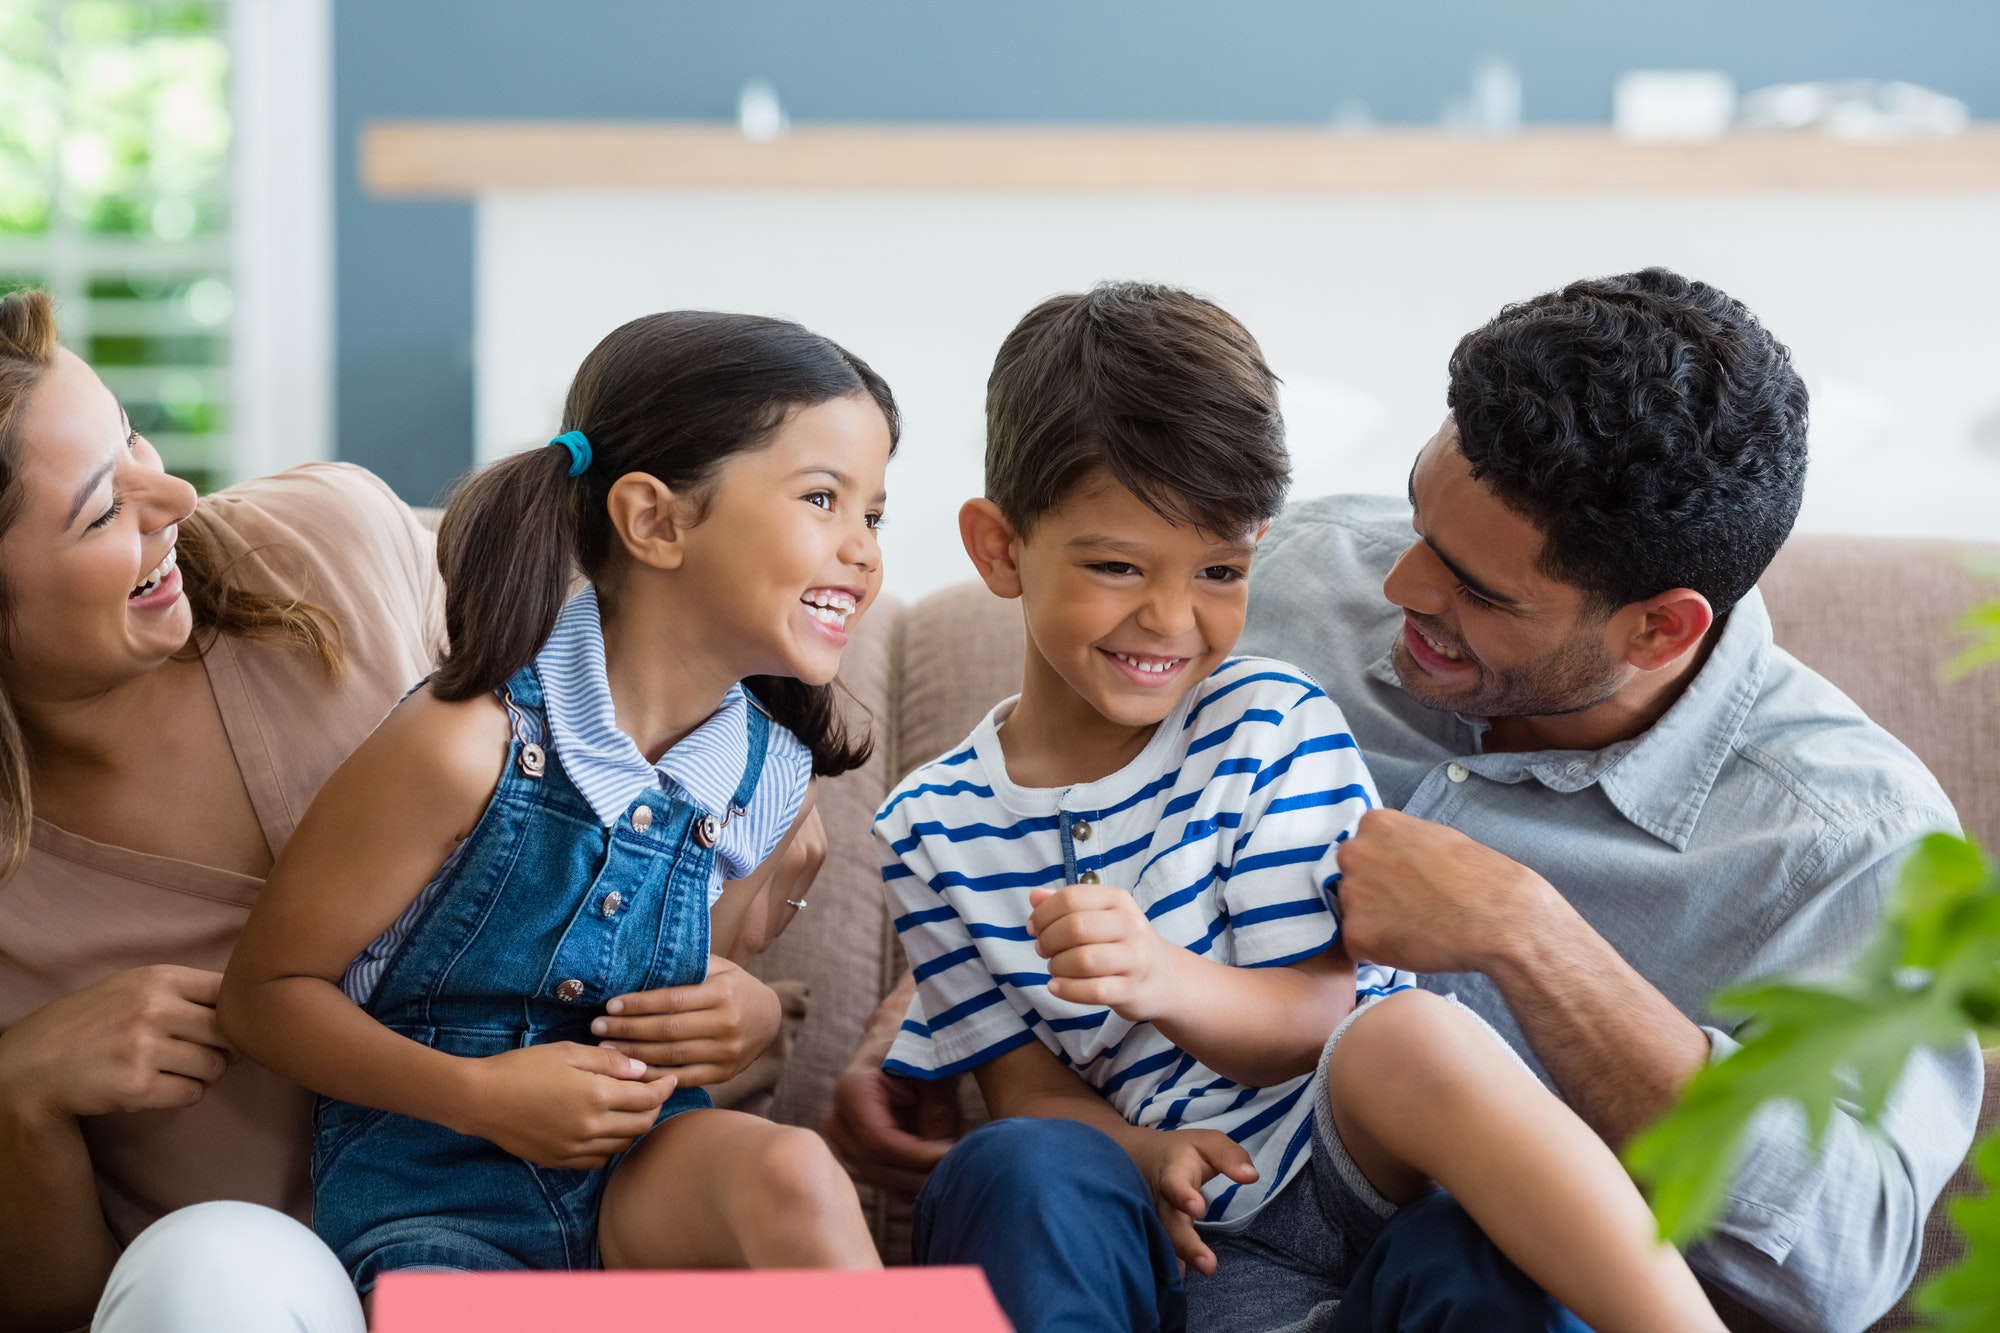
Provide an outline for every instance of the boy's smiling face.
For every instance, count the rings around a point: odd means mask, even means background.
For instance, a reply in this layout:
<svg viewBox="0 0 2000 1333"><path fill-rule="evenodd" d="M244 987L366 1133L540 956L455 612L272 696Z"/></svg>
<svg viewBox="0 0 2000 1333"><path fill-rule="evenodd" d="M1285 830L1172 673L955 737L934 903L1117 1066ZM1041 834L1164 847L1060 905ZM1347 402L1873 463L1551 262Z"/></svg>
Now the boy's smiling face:
<svg viewBox="0 0 2000 1333"><path fill-rule="evenodd" d="M994 591L1021 598L1029 644L1023 704L1059 683L1099 716L1120 728L1152 728L1229 655L1241 633L1247 607L1247 579L1260 530L1222 537L1164 518L1107 474L1088 476L1059 509L1038 516L1024 539L985 500L970 502L964 519L968 548L976 546L975 530L986 525L995 555L1002 544L1007 552L998 569L973 552Z"/></svg>

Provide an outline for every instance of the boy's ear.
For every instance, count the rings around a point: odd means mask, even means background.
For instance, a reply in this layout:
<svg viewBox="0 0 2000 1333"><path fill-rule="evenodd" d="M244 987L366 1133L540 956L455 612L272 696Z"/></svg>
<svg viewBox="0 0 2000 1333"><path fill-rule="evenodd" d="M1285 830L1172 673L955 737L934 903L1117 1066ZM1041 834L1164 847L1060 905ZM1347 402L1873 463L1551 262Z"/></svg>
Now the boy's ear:
<svg viewBox="0 0 2000 1333"><path fill-rule="evenodd" d="M626 473L611 484L606 501L609 520L626 552L638 563L655 569L670 570L678 568L686 558L685 537L694 517L687 501L657 478L642 472Z"/></svg>
<svg viewBox="0 0 2000 1333"><path fill-rule="evenodd" d="M1009 599L1020 598L1022 591L1018 562L1019 538L1017 532L996 504L984 497L965 501L959 513L959 526L963 545L984 583L996 595Z"/></svg>

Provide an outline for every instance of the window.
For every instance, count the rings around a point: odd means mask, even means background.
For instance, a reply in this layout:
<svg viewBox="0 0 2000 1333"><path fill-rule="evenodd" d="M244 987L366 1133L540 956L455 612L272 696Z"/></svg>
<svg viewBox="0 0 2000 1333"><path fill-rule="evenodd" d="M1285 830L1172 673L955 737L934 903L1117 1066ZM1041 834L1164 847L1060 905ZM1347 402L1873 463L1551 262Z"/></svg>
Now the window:
<svg viewBox="0 0 2000 1333"><path fill-rule="evenodd" d="M173 470L208 491L234 475L230 372L234 294L231 273L229 51L224 3L157 0L0 0L0 290L40 285L54 297L65 343L91 363Z"/></svg>

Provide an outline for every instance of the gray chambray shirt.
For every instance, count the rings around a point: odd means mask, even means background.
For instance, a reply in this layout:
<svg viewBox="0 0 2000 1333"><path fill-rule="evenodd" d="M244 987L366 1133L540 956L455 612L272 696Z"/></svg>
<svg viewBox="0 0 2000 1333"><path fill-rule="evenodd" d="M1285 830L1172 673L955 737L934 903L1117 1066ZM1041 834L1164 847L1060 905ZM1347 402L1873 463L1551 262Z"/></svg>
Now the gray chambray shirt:
<svg viewBox="0 0 2000 1333"><path fill-rule="evenodd" d="M1706 998L1725 985L1761 976L1828 977L1857 955L1875 931L1906 851L1925 833L1958 828L1946 796L1919 760L1829 683L1775 645L1761 594L1753 591L1729 614L1707 662L1670 710L1643 736L1595 752L1481 753L1483 721L1423 707L1403 691L1388 657L1403 615L1380 590L1393 561L1414 539L1407 503L1381 497L1335 496L1292 504L1261 543L1240 651L1290 660L1313 674L1344 712L1387 805L1452 827L1540 873L1646 978L1707 1032L1717 1058L1735 1048L1727 1026L1706 1011ZM1970 1039L1962 1049L1916 1056L1887 1111L1883 1153L1853 1117L1837 1115L1822 1155L1808 1148L1802 1116L1787 1103L1765 1109L1715 1236L1689 1253L1690 1264L1778 1324L1803 1329L1863 1329L1894 1303L1917 1269L1924 1217L1970 1145L1982 1088L1980 1053ZM1459 995L1543 1073L1495 986L1479 973L1426 976L1426 988Z"/></svg>

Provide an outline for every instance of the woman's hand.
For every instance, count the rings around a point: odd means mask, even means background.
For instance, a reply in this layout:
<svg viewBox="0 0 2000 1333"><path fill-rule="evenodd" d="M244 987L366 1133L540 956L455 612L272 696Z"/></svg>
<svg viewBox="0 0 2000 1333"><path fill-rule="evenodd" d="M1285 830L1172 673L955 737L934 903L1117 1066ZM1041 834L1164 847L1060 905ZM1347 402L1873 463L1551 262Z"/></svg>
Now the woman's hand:
<svg viewBox="0 0 2000 1333"><path fill-rule="evenodd" d="M1259 1177L1248 1153L1225 1134L1213 1130L1185 1129L1169 1131L1141 1130L1124 1136L1124 1144L1153 1192L1158 1212L1180 1261L1206 1276L1214 1273L1217 1259L1193 1226L1206 1212L1202 1186L1219 1173L1239 1183L1252 1183Z"/></svg>
<svg viewBox="0 0 2000 1333"><path fill-rule="evenodd" d="M603 1039L601 1046L657 1068L668 1068L684 1087L708 1086L727 1081L753 1063L776 1039L782 1023L782 1005L777 995L759 979L727 959L711 955L708 978L700 984L627 994L608 1000L606 1015L593 1021L592 1033Z"/></svg>
<svg viewBox="0 0 2000 1333"><path fill-rule="evenodd" d="M677 1086L672 1074L653 1075L639 1062L609 1050L569 1041L514 1049L470 1062L469 1112L457 1129L487 1139L515 1156L549 1168L598 1169L652 1128L659 1110Z"/></svg>
<svg viewBox="0 0 2000 1333"><path fill-rule="evenodd" d="M236 1055L220 1032L214 1008L221 980L219 973L165 964L123 971L35 1010L0 1035L0 1088L21 1112L55 1119L193 1106L221 1077Z"/></svg>

